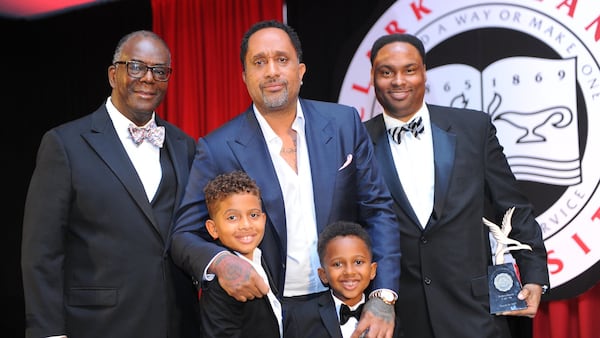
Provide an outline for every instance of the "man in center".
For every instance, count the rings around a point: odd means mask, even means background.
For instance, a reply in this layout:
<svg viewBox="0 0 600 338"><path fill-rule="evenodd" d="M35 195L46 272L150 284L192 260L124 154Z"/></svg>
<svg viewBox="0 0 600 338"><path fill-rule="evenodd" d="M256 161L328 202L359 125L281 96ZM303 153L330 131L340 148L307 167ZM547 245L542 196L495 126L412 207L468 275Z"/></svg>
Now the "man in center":
<svg viewBox="0 0 600 338"><path fill-rule="evenodd" d="M357 337L367 331L366 337L392 337L394 326L394 303L397 298L400 272L400 234L396 217L392 210L392 200L374 157L372 144L355 108L338 104L302 99L298 96L305 72L300 41L293 28L276 21L265 21L253 25L243 37L241 46L242 76L253 102L246 111L213 132L199 139L187 189L178 213L172 251L174 261L199 280L211 279L217 274L220 285L235 298L242 301L267 295L268 286L251 266L212 241L203 224L208 216L203 188L209 180L224 172L243 170L256 181L261 190L264 210L268 217L264 237L260 247L277 288L273 290L283 302L284 317L287 308L329 291L318 277L317 237L327 224L340 220L356 222L365 227L373 241L373 258L378 264L378 271L358 325L352 337Z"/></svg>

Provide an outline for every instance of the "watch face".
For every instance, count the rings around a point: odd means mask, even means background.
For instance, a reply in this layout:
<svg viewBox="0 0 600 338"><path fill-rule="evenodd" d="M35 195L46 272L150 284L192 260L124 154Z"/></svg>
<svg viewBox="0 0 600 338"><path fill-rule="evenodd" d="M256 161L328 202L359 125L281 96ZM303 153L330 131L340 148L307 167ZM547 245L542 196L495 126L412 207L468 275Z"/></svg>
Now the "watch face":
<svg viewBox="0 0 600 338"><path fill-rule="evenodd" d="M378 297L388 304L393 304L395 300L394 294L391 292L387 290L380 290L378 293Z"/></svg>
<svg viewBox="0 0 600 338"><path fill-rule="evenodd" d="M370 296L370 298L374 297L378 298L387 304L394 305L395 301L396 301L396 297L394 293L388 290L377 290L373 292L372 292Z"/></svg>
<svg viewBox="0 0 600 338"><path fill-rule="evenodd" d="M380 294L384 300L392 302L394 299L393 295L390 292L386 291L382 291Z"/></svg>

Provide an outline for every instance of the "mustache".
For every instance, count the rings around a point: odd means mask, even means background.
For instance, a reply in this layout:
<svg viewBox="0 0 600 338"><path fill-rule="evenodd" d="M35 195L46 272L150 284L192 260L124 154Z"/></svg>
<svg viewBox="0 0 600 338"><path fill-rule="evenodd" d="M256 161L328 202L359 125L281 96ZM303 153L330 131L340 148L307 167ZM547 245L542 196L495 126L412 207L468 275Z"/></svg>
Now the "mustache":
<svg viewBox="0 0 600 338"><path fill-rule="evenodd" d="M274 80L269 80L261 84L261 88L263 88L267 86L276 85L283 85L287 86L288 82L287 80L283 79L272 79Z"/></svg>

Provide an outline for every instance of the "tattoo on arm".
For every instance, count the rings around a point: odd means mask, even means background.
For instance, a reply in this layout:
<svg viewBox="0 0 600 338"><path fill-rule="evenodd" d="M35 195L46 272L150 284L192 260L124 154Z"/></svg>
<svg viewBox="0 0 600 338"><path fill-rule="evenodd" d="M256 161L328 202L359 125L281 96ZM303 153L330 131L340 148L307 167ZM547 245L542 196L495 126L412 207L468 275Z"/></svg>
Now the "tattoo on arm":
<svg viewBox="0 0 600 338"><path fill-rule="evenodd" d="M377 298L373 298L366 302L365 306L365 310L370 312L377 317L382 319L387 322L393 322L395 319L395 313L393 305L386 304L381 300Z"/></svg>
<svg viewBox="0 0 600 338"><path fill-rule="evenodd" d="M250 272L248 268L242 264L238 264L237 257L229 254L222 254L215 259L214 264L216 272L219 271L216 274L220 280L225 281L231 285L238 286L249 280Z"/></svg>

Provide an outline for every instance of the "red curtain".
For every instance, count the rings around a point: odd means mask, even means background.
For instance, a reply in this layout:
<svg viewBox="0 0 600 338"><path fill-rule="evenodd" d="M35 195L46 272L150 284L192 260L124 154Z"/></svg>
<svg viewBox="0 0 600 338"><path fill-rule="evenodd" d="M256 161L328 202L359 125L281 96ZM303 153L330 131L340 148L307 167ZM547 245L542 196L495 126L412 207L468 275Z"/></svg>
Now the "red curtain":
<svg viewBox="0 0 600 338"><path fill-rule="evenodd" d="M542 302L533 321L533 338L600 338L600 282L585 293L575 298L570 299Z"/></svg>
<svg viewBox="0 0 600 338"><path fill-rule="evenodd" d="M165 100L156 111L160 116L177 125L194 138L204 135L218 127L247 108L251 101L241 77L242 68L239 53L241 40L245 31L253 24L259 21L269 19L283 20L283 0L176 0L151 0L153 20L153 30L164 38L171 49L173 73Z"/></svg>

